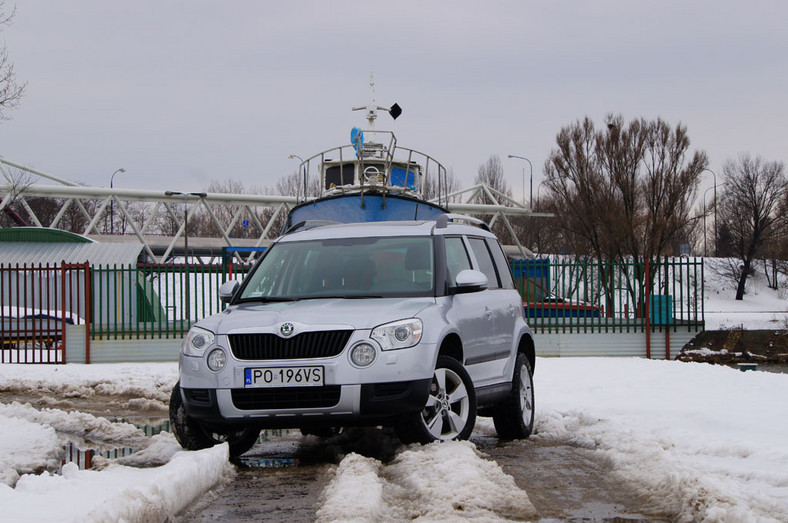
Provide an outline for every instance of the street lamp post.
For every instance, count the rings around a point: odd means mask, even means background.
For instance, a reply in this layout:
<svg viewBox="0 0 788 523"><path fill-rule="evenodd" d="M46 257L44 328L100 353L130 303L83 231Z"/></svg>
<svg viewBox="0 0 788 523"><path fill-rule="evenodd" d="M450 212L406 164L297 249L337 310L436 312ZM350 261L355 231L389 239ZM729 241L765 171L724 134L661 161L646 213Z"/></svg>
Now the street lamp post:
<svg viewBox="0 0 788 523"><path fill-rule="evenodd" d="M114 195L111 195L111 211L110 215L111 227L111 234L114 234ZM121 168L112 173L110 186L111 190L114 186L114 177L117 173L121 173L125 172L125 169Z"/></svg>
<svg viewBox="0 0 788 523"><path fill-rule="evenodd" d="M516 158L524 160L528 162L530 169L530 188L529 207L532 208L533 206L533 169L531 161L527 158L522 156L512 155L511 154L507 156L510 158ZM525 172L523 167L523 205L525 198Z"/></svg>
<svg viewBox="0 0 788 523"><path fill-rule="evenodd" d="M537 208L541 210L541 200L540 196L541 188L543 184L546 180L543 180L538 184L537 189Z"/></svg>
<svg viewBox="0 0 788 523"><path fill-rule="evenodd" d="M706 196L709 191L713 189L716 191L716 185L713 187L705 190L703 196L703 219L704 241L704 256L708 256L707 245L707 228L706 221L707 211L706 200ZM716 230L715 233L716 236Z"/></svg>
<svg viewBox="0 0 788 523"><path fill-rule="evenodd" d="M185 318L188 324L190 320L190 286L189 282L190 278L189 271L188 231L188 205L187 201L189 196L195 196L199 198L203 198L207 196L207 193L201 192L192 192L186 193L178 191L165 191L165 195L170 196L183 196L184 204L184 261L186 270L185 289Z"/></svg>
<svg viewBox="0 0 788 523"><path fill-rule="evenodd" d="M306 168L304 160L300 156L292 154L287 158L292 159L298 159L301 163L302 168L303 172L303 201L306 201L307 180L306 177Z"/></svg>
<svg viewBox="0 0 788 523"><path fill-rule="evenodd" d="M705 168L704 171L708 171L713 175L714 185L713 187L714 191L714 246L715 257L719 256L718 255L717 222L717 185L716 174L710 168ZM704 195L704 216L706 211L705 206L705 192ZM704 225L704 239L705 237L705 223Z"/></svg>

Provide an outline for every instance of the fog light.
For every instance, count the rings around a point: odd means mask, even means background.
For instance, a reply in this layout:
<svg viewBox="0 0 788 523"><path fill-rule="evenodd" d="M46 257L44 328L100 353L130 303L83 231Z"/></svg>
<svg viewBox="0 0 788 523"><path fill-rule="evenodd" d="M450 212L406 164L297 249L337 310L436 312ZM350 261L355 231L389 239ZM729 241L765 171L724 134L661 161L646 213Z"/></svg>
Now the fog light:
<svg viewBox="0 0 788 523"><path fill-rule="evenodd" d="M356 366L365 367L371 364L375 360L376 352L373 346L367 343L361 343L352 348L350 355L351 360Z"/></svg>
<svg viewBox="0 0 788 523"><path fill-rule="evenodd" d="M226 356L225 352L221 349L218 348L211 351L208 356L207 360L207 364L210 369L214 371L218 371L224 368L226 361Z"/></svg>

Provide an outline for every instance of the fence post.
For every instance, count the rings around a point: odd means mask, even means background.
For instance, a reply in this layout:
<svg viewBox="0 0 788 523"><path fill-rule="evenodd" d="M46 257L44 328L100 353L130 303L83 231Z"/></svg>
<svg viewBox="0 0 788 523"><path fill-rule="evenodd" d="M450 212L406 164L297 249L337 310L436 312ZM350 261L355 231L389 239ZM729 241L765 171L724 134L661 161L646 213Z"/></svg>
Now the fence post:
<svg viewBox="0 0 788 523"><path fill-rule="evenodd" d="M92 280L90 263L85 262L83 266L85 271L84 279L85 283L84 287L85 297L85 317L86 339L86 364L90 364L90 352L91 334L90 327L92 320L92 291L91 286Z"/></svg>
<svg viewBox="0 0 788 523"><path fill-rule="evenodd" d="M645 310L646 336L646 355L647 359L651 359L651 332L650 309L651 286L650 283L650 259L646 258L645 261L645 270L644 279L646 288L644 308Z"/></svg>

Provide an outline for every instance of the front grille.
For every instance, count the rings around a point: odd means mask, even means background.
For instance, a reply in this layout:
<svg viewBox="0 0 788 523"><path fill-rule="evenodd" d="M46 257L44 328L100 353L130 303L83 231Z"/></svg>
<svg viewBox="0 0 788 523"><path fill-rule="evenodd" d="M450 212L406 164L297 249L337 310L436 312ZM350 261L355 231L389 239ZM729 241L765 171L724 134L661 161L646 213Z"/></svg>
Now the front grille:
<svg viewBox="0 0 788 523"><path fill-rule="evenodd" d="M300 333L288 338L282 338L274 334L263 333L241 334L229 334L229 338L231 351L238 360L272 360L322 358L335 356L342 352L352 333L352 329L341 331L321 331Z"/></svg>
<svg viewBox="0 0 788 523"><path fill-rule="evenodd" d="M309 387L246 389L235 389L231 391L233 403L236 408L242 410L264 410L310 408L326 408L334 406L339 402L341 391L341 385L318 387Z"/></svg>

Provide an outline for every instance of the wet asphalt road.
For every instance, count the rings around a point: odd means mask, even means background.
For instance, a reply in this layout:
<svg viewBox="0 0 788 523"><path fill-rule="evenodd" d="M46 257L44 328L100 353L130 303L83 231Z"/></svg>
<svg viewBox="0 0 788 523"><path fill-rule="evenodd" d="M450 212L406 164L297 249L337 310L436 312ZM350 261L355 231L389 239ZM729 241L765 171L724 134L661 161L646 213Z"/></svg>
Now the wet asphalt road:
<svg viewBox="0 0 788 523"><path fill-rule="evenodd" d="M396 444L359 443L368 438L378 438L379 434L367 434L365 438L327 445L311 440L292 440L258 445L248 453L237 467L237 476L232 483L182 516L182 521L193 522L226 521L263 521L297 523L314 521L322 492L330 480L330 468L339 462L345 453L356 452L385 462L392 458ZM670 521L668 515L647 511L644 502L628 492L627 487L611 479L610 468L594 455L594 451L536 437L527 440L503 442L493 436L477 436L470 438L486 458L496 461L506 473L512 476L519 487L527 492L542 521L613 522Z"/></svg>

